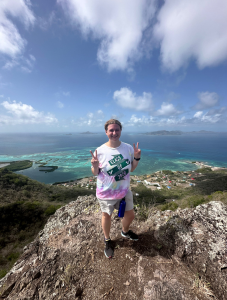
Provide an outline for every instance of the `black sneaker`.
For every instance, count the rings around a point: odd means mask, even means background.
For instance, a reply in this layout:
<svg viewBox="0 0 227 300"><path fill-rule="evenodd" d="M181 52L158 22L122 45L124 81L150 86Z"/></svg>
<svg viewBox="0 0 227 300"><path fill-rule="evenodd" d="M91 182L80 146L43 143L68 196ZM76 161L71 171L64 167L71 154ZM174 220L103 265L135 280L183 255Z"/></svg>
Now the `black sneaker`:
<svg viewBox="0 0 227 300"><path fill-rule="evenodd" d="M123 237L136 241L138 241L138 235L136 234L131 230L130 230L126 233L125 234L122 230L121 234Z"/></svg>
<svg viewBox="0 0 227 300"><path fill-rule="evenodd" d="M105 245L104 253L107 258L112 258L114 254L114 251L111 241L110 237L109 239L105 240L107 239L104 239Z"/></svg>

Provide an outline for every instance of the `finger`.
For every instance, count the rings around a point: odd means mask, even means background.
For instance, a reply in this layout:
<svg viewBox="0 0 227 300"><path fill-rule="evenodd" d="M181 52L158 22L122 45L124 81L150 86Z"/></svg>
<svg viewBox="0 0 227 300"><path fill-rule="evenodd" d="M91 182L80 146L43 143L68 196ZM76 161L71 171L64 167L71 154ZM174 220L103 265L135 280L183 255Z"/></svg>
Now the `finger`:
<svg viewBox="0 0 227 300"><path fill-rule="evenodd" d="M139 142L137 142L137 150L139 147Z"/></svg>
<svg viewBox="0 0 227 300"><path fill-rule="evenodd" d="M95 157L97 160L97 150L95 150Z"/></svg>
<svg viewBox="0 0 227 300"><path fill-rule="evenodd" d="M92 151L90 149L90 152L93 158L95 159L95 158Z"/></svg>

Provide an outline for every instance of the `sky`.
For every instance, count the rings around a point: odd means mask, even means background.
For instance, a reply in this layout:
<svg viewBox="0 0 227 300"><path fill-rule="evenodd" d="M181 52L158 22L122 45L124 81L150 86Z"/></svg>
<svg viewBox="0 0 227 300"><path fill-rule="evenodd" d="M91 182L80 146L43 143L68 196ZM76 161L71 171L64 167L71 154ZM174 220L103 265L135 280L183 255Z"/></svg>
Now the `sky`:
<svg viewBox="0 0 227 300"><path fill-rule="evenodd" d="M227 0L222 0L112 0L0 0L0 133L19 132L103 132L105 122L112 118L121 120L125 132L147 132L161 130L173 130L192 131L196 130L227 131Z"/></svg>

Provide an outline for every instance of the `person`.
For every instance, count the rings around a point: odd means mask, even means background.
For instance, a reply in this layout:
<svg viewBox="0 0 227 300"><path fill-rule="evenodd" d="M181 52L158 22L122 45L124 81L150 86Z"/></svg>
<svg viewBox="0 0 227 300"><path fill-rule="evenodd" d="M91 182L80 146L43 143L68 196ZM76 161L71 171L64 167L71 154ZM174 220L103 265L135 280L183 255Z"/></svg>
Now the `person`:
<svg viewBox="0 0 227 300"><path fill-rule="evenodd" d="M105 131L109 141L96 149L94 153L90 151L92 156L91 163L91 168L93 175L97 176L97 182L96 195L100 205L102 213L102 227L104 235L105 247L104 252L107 258L113 257L114 251L110 238L111 218L114 209L118 209L120 201L125 197L126 206L124 216L122 220L122 230L121 235L126 238L137 241L138 237L129 227L135 216L133 206L133 195L130 189L130 171L133 172L136 168L139 162L141 155L141 151L139 148L139 142L137 145L133 144L133 147L126 143L121 142L120 140L122 129L122 124L117 120L111 119L105 123Z"/></svg>

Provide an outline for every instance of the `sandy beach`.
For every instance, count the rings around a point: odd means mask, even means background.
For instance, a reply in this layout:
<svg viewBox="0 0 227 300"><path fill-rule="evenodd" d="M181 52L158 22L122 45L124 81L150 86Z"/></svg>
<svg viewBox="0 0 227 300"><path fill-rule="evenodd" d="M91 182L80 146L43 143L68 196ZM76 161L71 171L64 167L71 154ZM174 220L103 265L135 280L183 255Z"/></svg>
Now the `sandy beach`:
<svg viewBox="0 0 227 300"><path fill-rule="evenodd" d="M212 171L222 170L226 170L226 168L224 167L215 167L202 163L204 162L198 162L198 161L194 163L200 168L211 168Z"/></svg>
<svg viewBox="0 0 227 300"><path fill-rule="evenodd" d="M5 164L0 164L0 168L6 167L7 166L11 164L9 163L3 163Z"/></svg>

